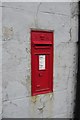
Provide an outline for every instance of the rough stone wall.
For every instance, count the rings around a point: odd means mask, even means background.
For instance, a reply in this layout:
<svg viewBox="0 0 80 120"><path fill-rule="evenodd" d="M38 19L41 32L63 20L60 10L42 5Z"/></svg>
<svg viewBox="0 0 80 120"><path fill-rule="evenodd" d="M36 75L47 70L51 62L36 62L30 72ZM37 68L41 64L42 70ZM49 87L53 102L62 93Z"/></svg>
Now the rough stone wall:
<svg viewBox="0 0 80 120"><path fill-rule="evenodd" d="M14 117L25 118L58 118L58 117L65 118L71 117L73 116L73 112L75 96L76 75L77 71L77 45L78 37L77 39L78 29L77 31L78 25L77 4L77 3L60 2L56 3L41 3L37 2L31 3L14 3L16 2L11 3L7 3L6 2L2 4L2 9L3 31L3 83L3 118L16 118ZM30 41L30 28L45 29L54 30L54 75L53 73L54 80L54 84L53 93L45 94L32 97L31 94L31 66Z"/></svg>

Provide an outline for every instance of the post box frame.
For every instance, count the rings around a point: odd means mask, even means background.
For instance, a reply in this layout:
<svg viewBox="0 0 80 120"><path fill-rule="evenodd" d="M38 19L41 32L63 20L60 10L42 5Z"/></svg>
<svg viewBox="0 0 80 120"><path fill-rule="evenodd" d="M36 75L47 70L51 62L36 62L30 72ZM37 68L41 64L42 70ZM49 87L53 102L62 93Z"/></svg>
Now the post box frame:
<svg viewBox="0 0 80 120"><path fill-rule="evenodd" d="M31 94L33 96L41 94L44 94L48 93L53 92L53 62L54 58L53 60L54 54L54 31L53 30L49 30L37 29L31 29ZM44 90L46 91L42 90L44 91L35 92L35 88L34 83L35 82L33 76L34 78L34 72L33 71L34 67L33 62L33 55L32 57L33 52L33 48L32 47L33 47L32 40L32 32L39 32L48 33L46 34L51 33L52 35L52 51L51 55L52 53L51 57L52 61L51 74L52 74L50 83L51 85L50 84L50 89L48 90ZM44 55L44 53L41 53L42 54ZM38 43L37 42L37 44L38 44ZM50 44L50 43L49 42L49 44ZM35 59L34 58L34 60L35 60ZM40 53L39 53L39 54L40 54Z"/></svg>

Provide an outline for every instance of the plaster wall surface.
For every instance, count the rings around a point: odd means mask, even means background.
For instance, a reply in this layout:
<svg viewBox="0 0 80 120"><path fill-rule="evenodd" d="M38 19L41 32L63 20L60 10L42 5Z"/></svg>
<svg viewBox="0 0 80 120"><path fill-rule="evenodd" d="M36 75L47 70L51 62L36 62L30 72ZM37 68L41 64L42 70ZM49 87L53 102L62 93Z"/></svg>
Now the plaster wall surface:
<svg viewBox="0 0 80 120"><path fill-rule="evenodd" d="M57 2L50 3L40 2L42 3L37 2L31 3L22 3L18 2L16 3L4 2L2 5L2 15L3 25L2 23L3 31L3 43L2 41L3 49L2 59L3 61L3 65L2 69L3 73L3 84L2 82L3 88L3 118L36 118L68 118L73 117L73 112L75 96L75 92L77 68L77 53L78 31L78 8L77 3L60 2L56 3ZM53 93L43 94L44 95L39 95L32 97L31 94L31 62L30 41L30 34L31 28L39 29L54 30L54 72L53 76L54 78L54 82Z"/></svg>
<svg viewBox="0 0 80 120"><path fill-rule="evenodd" d="M0 120L1 120L2 116L2 7L0 7L0 116ZM1 1L0 3L0 6L2 5Z"/></svg>

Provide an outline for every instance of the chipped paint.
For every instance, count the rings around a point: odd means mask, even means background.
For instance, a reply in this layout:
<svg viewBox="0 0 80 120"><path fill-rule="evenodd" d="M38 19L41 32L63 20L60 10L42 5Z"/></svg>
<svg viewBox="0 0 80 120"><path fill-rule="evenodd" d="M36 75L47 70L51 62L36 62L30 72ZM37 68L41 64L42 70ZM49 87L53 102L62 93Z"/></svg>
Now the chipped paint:
<svg viewBox="0 0 80 120"><path fill-rule="evenodd" d="M4 39L3 37L4 41L9 40L11 40L13 38L14 32L13 31L13 27L3 27L3 33Z"/></svg>

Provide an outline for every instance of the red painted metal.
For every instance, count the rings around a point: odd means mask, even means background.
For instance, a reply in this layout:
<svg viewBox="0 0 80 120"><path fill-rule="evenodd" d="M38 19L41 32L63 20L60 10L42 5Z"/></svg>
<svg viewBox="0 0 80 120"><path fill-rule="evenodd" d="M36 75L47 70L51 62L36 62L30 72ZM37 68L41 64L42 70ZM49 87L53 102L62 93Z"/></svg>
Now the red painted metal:
<svg viewBox="0 0 80 120"><path fill-rule="evenodd" d="M53 33L52 31L47 31L35 30L31 30L31 78L32 96L34 96L40 94L44 94L46 93L53 92L53 42L54 38Z"/></svg>

